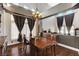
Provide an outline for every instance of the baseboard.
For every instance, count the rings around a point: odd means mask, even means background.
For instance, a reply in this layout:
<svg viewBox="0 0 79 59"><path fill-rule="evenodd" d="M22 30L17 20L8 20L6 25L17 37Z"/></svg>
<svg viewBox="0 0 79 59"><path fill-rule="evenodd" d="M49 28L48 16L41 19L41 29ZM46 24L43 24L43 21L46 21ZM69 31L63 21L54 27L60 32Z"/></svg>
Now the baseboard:
<svg viewBox="0 0 79 59"><path fill-rule="evenodd" d="M79 49L66 45L59 43L56 44L63 47L64 47L71 50L79 52Z"/></svg>

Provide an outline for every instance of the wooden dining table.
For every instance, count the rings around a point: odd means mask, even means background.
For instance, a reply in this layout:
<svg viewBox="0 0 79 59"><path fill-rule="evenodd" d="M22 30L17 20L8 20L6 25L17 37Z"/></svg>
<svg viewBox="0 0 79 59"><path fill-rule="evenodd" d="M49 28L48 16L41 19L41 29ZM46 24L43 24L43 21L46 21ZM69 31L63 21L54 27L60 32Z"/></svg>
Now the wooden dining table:
<svg viewBox="0 0 79 59"><path fill-rule="evenodd" d="M54 52L54 55L56 55L55 50L56 42L56 36L51 36L46 38L45 37L41 37L35 38L33 45L39 50L43 50L42 51L46 49L46 53L47 51L47 47L49 47L50 45L51 49L52 49L52 45L54 47L53 51L54 50L53 54ZM52 51L52 50L51 50L51 51Z"/></svg>

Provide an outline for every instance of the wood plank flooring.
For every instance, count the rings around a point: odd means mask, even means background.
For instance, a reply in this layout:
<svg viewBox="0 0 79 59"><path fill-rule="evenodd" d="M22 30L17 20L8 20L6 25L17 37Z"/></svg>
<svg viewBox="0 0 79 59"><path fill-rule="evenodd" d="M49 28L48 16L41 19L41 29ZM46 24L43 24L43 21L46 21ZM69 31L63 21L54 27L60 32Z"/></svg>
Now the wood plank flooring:
<svg viewBox="0 0 79 59"><path fill-rule="evenodd" d="M0 56L38 56L36 55L41 56L54 56L53 52L54 51L52 46L52 51L51 53L51 48L49 46L47 49L47 53L46 50L40 51L42 50L38 50L38 51L32 48L32 50L30 45L25 46L21 44L16 44L18 45L15 45L7 47L7 52L6 50L3 54L2 49L1 47L0 50ZM63 47L57 45L56 48L55 52L56 50L56 56L78 56L78 53L75 51L73 51ZM43 53L45 55L42 55L42 51Z"/></svg>

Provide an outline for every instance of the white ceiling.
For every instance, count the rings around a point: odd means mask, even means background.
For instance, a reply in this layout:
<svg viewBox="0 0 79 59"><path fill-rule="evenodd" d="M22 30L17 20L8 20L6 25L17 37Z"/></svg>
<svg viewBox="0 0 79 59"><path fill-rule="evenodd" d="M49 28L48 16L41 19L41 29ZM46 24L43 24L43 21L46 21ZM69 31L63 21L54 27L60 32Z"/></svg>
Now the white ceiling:
<svg viewBox="0 0 79 59"><path fill-rule="evenodd" d="M14 4L25 8L26 9L30 9L28 10L34 11L36 7L37 9L38 7L39 12L43 12L57 5L58 4L60 3L12 3Z"/></svg>
<svg viewBox="0 0 79 59"><path fill-rule="evenodd" d="M45 16L52 15L53 14L60 13L67 10L72 8L73 6L77 4L78 3L61 3L49 9L42 14Z"/></svg>
<svg viewBox="0 0 79 59"><path fill-rule="evenodd" d="M45 17L49 15L61 12L68 9L72 7L76 4L78 3L11 3L12 6L8 7L6 7L6 8L15 12L18 12L22 14L26 14L24 15L28 14L26 15L31 16L32 15L32 11L34 11L36 7L37 8L39 9L37 10L43 14L42 17ZM21 9L21 7L22 7L22 8ZM16 11L16 10L17 10L18 11ZM23 12L23 10L24 10L24 11ZM26 11L25 12L25 10L26 10Z"/></svg>

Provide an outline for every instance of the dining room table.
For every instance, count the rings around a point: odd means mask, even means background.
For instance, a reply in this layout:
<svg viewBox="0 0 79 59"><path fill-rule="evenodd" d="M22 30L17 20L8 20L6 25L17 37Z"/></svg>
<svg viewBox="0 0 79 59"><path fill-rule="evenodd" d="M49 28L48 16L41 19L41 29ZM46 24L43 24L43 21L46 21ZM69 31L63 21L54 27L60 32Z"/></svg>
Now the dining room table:
<svg viewBox="0 0 79 59"><path fill-rule="evenodd" d="M56 39L56 35L50 35L52 36L44 37L36 37L34 41L35 42L31 44L35 47L36 47L37 51L40 50L42 51L42 55L44 55L44 49L47 55L47 48L50 47L51 47L51 54L52 52L52 46L53 48L53 53L54 57L56 54L56 50L55 52L56 48L56 43L57 45Z"/></svg>

